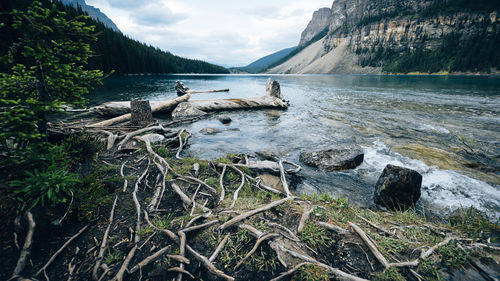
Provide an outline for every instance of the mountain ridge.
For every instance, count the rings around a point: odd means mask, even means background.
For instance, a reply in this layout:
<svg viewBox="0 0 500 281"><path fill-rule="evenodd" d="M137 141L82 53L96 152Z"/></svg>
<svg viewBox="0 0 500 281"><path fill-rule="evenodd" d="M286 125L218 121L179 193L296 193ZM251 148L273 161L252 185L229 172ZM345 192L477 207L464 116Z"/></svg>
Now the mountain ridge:
<svg viewBox="0 0 500 281"><path fill-rule="evenodd" d="M288 55L296 49L298 47L289 47L291 48L286 48L265 56L259 59L258 59L244 67L239 67L231 68L236 71L241 71L251 73L256 73L261 72L268 68L271 65L282 59Z"/></svg>

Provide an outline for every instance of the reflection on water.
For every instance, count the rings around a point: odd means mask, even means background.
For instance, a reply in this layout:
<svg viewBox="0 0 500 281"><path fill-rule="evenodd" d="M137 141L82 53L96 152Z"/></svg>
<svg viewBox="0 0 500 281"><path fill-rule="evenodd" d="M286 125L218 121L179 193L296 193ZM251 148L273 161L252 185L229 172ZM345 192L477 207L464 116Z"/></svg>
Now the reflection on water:
<svg viewBox="0 0 500 281"><path fill-rule="evenodd" d="M326 192L336 196L348 197L351 203L369 206L373 195L373 186L386 164L391 163L415 169L424 175L421 204L425 208L444 214L458 207L475 206L495 217L500 217L500 177L498 168L500 124L500 77L424 76L308 75L294 76L271 76L280 82L285 98L290 100L291 106L287 111L275 110L258 110L229 112L233 122L227 128L213 117L190 125L186 128L194 134L186 154L203 158L214 158L230 153L245 153L252 154L257 151L270 150L289 160L298 161L299 152L323 149L355 143L363 146L366 154L364 163L354 171L326 173L306 167L303 172L304 180L298 188L300 192ZM165 75L161 76L144 76L114 77L107 80L104 86L96 90L91 99L93 105L112 100L128 100L136 98L146 98L152 100L165 100L175 97L174 86L176 80L183 80L191 89L214 89L231 88L231 93L202 94L192 98L205 99L262 96L267 76L223 75ZM464 150L462 139L489 157L482 172L468 167L470 160ZM206 127L221 128L223 132L213 136L201 135L200 130ZM240 131L229 130L236 128Z"/></svg>

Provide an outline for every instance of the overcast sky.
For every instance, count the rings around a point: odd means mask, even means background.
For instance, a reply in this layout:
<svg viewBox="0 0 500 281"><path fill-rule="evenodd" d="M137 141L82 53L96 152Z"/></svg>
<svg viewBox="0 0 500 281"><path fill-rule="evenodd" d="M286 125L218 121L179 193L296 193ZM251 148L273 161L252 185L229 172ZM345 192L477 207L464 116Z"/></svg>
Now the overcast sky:
<svg viewBox="0 0 500 281"><path fill-rule="evenodd" d="M227 66L242 66L271 53L279 50L297 45L299 41L301 33L310 20L314 11L323 7L330 7L333 0L254 0L250 1L232 0L86 0L87 4L97 7L113 20L122 32L135 39L155 46L181 56L199 59Z"/></svg>

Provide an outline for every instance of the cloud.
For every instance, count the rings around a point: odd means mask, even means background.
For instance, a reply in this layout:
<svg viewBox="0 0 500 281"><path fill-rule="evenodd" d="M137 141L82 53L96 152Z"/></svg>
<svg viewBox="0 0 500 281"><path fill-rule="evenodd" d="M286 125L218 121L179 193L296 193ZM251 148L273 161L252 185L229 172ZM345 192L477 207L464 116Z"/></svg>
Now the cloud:
<svg viewBox="0 0 500 281"><path fill-rule="evenodd" d="M135 39L160 48L180 56L208 61L214 63L233 66L241 66L246 65L259 58L279 50L297 45L300 39L300 35L310 20L313 12L319 8L331 6L332 0L259 0L245 1L223 0L105 0L85 0L91 5L97 6L115 22L122 32Z"/></svg>
<svg viewBox="0 0 500 281"><path fill-rule="evenodd" d="M136 11L136 12L131 15L133 20L139 25L152 26L160 26L171 25L187 18L187 15L183 14L178 14L173 12L168 8L158 5L148 5Z"/></svg>

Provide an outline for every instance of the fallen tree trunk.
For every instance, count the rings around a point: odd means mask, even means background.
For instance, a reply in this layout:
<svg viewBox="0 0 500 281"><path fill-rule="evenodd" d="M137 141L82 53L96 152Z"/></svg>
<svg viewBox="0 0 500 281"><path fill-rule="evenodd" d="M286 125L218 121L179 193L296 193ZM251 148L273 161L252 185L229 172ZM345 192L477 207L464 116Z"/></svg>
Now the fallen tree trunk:
<svg viewBox="0 0 500 281"><path fill-rule="evenodd" d="M99 106L93 107L89 110L103 116L116 116L123 115L127 114L131 112L131 101L121 101L119 102L108 102L103 104ZM165 101L149 101L153 113L166 112L170 112L180 103L188 101L191 95L183 95L185 96L178 97L171 100Z"/></svg>
<svg viewBox="0 0 500 281"><path fill-rule="evenodd" d="M98 107L95 107L94 111L102 115L119 115L116 113L130 112L130 102L111 102L102 105ZM152 113L162 112L166 112L171 111L180 103L188 101L190 97L190 94L167 101L152 101L150 102ZM89 127L100 127L109 126L116 123L123 122L127 121L131 119L131 113L127 113L117 117L93 124L86 126Z"/></svg>

